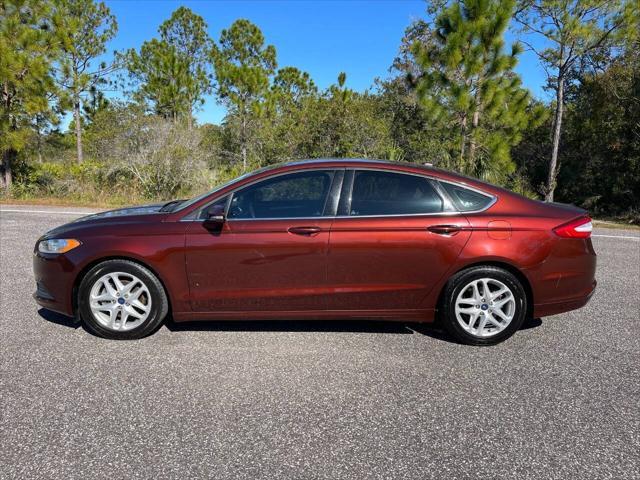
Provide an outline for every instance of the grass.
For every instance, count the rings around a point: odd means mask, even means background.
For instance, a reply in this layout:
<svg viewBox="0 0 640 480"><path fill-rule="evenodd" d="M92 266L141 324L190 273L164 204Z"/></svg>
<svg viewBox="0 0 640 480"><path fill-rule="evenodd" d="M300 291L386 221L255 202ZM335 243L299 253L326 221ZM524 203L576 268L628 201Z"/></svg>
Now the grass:
<svg viewBox="0 0 640 480"><path fill-rule="evenodd" d="M593 223L595 227L615 229L634 230L640 230L640 225L625 222L609 220L600 220L594 219Z"/></svg>
<svg viewBox="0 0 640 480"><path fill-rule="evenodd" d="M22 198L2 197L0 200L0 205L37 205L56 206L79 207L100 208L104 209L121 207L153 202L148 200L134 199L129 199L117 197L108 200L104 199L92 200L81 200L62 197L38 197Z"/></svg>

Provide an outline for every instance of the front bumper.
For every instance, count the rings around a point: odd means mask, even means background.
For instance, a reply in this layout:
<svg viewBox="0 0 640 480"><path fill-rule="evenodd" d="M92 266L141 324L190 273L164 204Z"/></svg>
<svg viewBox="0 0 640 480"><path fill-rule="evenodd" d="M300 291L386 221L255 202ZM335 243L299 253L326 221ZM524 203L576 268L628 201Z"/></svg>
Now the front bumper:
<svg viewBox="0 0 640 480"><path fill-rule="evenodd" d="M33 259L33 268L36 285L36 290L33 296L38 305L59 313L70 316L74 316L73 300L73 286L77 273L77 265L65 255L50 255L34 252Z"/></svg>

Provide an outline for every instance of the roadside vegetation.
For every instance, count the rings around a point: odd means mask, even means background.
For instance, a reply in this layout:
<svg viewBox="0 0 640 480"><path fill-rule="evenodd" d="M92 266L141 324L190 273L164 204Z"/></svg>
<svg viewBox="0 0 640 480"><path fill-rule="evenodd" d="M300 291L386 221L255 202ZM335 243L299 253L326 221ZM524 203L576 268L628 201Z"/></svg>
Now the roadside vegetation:
<svg viewBox="0 0 640 480"><path fill-rule="evenodd" d="M117 20L103 3L87 0L0 0L0 94L2 98L0 129L0 201L56 201L109 206L189 197L256 167L302 158L355 157L426 163L485 179L532 197L581 205L600 217L640 223L640 54L638 5L635 1L479 0L425 2L425 18L412 23L398 42L398 55L364 93L350 89L347 75L336 64L336 82L321 90L306 71L278 63L277 46L271 45L257 25L239 18L213 40L204 19L184 6L177 9L140 48L117 52L104 62L109 43L117 34ZM514 69L524 49L531 49L538 57L554 100L547 104L532 97ZM227 109L221 125L199 124L194 117L211 93ZM509 45L504 38L509 29L520 41ZM68 113L72 119L68 126L62 122Z"/></svg>

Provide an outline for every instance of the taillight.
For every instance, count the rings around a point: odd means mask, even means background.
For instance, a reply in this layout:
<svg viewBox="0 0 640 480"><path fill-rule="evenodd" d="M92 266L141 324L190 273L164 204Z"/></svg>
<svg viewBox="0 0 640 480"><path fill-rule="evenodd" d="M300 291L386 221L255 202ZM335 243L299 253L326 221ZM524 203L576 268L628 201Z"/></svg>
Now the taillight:
<svg viewBox="0 0 640 480"><path fill-rule="evenodd" d="M582 217L561 225L553 229L554 233L563 238L589 238L591 235L593 227L591 217Z"/></svg>

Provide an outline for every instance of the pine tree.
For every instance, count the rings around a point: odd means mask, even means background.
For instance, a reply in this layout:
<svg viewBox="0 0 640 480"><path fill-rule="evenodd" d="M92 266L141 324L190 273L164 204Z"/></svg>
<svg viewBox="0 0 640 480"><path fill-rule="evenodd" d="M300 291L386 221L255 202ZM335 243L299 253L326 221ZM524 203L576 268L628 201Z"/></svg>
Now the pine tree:
<svg viewBox="0 0 640 480"><path fill-rule="evenodd" d="M452 2L441 9L427 41L416 42L414 50L420 73L416 80L418 94L424 108L431 118L446 123L456 134L452 145L454 162L453 167L467 174L498 180L513 171L514 165L510 157L510 148L519 141L523 129L540 115L540 111L531 108L530 93L521 87L519 76L513 72L521 48L519 44L512 45L509 51L505 51L504 34L514 9L515 0L464 0Z"/></svg>
<svg viewBox="0 0 640 480"><path fill-rule="evenodd" d="M211 75L209 67L209 53L213 44L207 32L207 25L203 18L185 7L180 7L159 27L160 39L153 39L143 43L139 54L134 50L129 50L125 55L125 61L132 79L137 83L134 97L143 102L150 102L156 114L175 120L185 118L190 129L192 125L194 110L204 103L204 96L212 91Z"/></svg>
<svg viewBox="0 0 640 480"><path fill-rule="evenodd" d="M96 3L92 0L55 0L55 5L63 22L55 31L61 47L61 54L57 62L57 73L56 78L61 91L70 101L72 106L76 141L77 162L82 164L83 158L82 129L82 107L86 95L106 83L106 76L110 74L116 66L112 63L102 62L92 69L92 61L106 52L106 43L114 37L117 31L117 22L107 6L102 2Z"/></svg>
<svg viewBox="0 0 640 480"><path fill-rule="evenodd" d="M109 107L110 103L102 91L94 87L90 89L88 97L83 104L83 119L85 124L91 124L98 113L103 110Z"/></svg>
<svg viewBox="0 0 640 480"><path fill-rule="evenodd" d="M258 134L261 139L261 159L270 162L278 162L292 159L300 156L299 147L304 141L310 119L305 115L305 111L310 107L319 94L316 86L309 74L294 67L284 67L279 69L274 77L270 90L265 100L265 115L261 120Z"/></svg>
<svg viewBox="0 0 640 480"><path fill-rule="evenodd" d="M178 57L185 62L188 80L184 94L189 108L187 119L189 128L191 128L193 119L193 112L196 108L204 103L204 95L211 93L212 89L211 74L208 67L210 50L212 46L212 41L207 32L208 27L203 18L185 7L179 7L172 15L169 20L166 21L158 28L163 41L175 48Z"/></svg>
<svg viewBox="0 0 640 480"><path fill-rule="evenodd" d="M252 137L255 121L259 115L268 94L270 86L270 80L274 73L276 66L276 51L272 45L265 46L264 36L259 28L247 20L241 19L234 22L230 28L222 31L220 39L220 45L212 50L212 56L218 87L218 93L222 102L226 105L231 114L237 116L239 123L239 138L243 170L247 169L249 148L252 143Z"/></svg>
<svg viewBox="0 0 640 480"><path fill-rule="evenodd" d="M304 98L317 94L317 88L309 74L294 67L285 67L279 69L273 80L271 91L283 111L298 106Z"/></svg>
<svg viewBox="0 0 640 480"><path fill-rule="evenodd" d="M0 178L3 187L8 191L12 182L12 168L18 152L23 149L32 122L37 121L36 116L49 114L50 108L49 94L56 90L52 74L52 59L57 53L57 45L51 33L60 19L53 14L48 4L37 0L1 0L0 5L0 83L2 103L0 122L0 151L2 155Z"/></svg>
<svg viewBox="0 0 640 480"><path fill-rule="evenodd" d="M533 42L527 44L531 50L535 52L544 65L556 96L554 112L552 149L550 157L545 197L547 201L553 201L558 167L558 153L560 145L565 102L565 92L570 72L577 62L599 51L615 44L619 36L638 35L638 4L636 0L520 0L515 17L525 33L543 38L545 47L539 49Z"/></svg>

